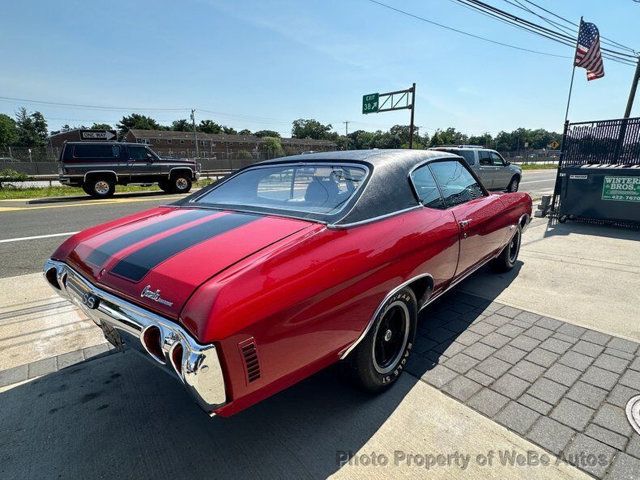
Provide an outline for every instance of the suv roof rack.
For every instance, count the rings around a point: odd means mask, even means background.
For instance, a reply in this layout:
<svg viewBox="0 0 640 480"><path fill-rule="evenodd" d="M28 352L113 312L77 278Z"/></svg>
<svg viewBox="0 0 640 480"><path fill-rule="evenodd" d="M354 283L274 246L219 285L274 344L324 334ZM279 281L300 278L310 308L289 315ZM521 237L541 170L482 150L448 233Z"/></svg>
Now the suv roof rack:
<svg viewBox="0 0 640 480"><path fill-rule="evenodd" d="M459 144L455 145L442 145L431 148L469 148L482 149L486 149L487 147L479 145L474 145Z"/></svg>

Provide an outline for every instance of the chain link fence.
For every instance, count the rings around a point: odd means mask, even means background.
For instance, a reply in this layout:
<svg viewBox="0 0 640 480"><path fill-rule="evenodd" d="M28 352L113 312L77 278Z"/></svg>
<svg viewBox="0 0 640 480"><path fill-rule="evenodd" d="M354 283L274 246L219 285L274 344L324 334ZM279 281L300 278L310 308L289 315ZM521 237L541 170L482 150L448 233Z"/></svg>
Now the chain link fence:
<svg viewBox="0 0 640 480"><path fill-rule="evenodd" d="M54 175L58 173L60 147L35 147L30 149L22 147L0 147L0 171L8 169L29 175ZM274 158L274 155L270 155L265 152L233 151L212 154L206 151L196 157L196 152L188 149L175 153L158 152L162 157L175 159L182 158L195 158L201 165L203 171L222 171L235 170L263 160Z"/></svg>

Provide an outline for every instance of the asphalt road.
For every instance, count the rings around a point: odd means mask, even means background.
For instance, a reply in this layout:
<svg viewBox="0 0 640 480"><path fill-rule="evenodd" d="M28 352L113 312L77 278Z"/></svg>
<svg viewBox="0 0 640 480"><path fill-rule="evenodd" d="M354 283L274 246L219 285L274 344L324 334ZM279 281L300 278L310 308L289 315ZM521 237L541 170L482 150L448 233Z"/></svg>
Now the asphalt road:
<svg viewBox="0 0 640 480"><path fill-rule="evenodd" d="M88 197L81 197L59 201L52 199L44 203L20 201L0 201L0 278L9 277L39 272L44 262L64 239L73 233L110 220L177 200L181 196L158 193L149 194L132 194L120 195L108 200L95 200ZM528 192L535 198L552 192L555 181L556 170L524 171L520 190Z"/></svg>

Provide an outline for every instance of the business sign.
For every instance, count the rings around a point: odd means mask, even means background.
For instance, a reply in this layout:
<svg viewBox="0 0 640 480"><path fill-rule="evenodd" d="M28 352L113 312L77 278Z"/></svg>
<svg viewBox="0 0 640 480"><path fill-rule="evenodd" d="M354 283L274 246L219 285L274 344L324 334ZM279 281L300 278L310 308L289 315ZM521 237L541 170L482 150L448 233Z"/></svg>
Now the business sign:
<svg viewBox="0 0 640 480"><path fill-rule="evenodd" d="M106 141L115 139L117 135L115 131L103 130L83 130L79 133L82 140L101 140Z"/></svg>
<svg viewBox="0 0 640 480"><path fill-rule="evenodd" d="M374 113L378 112L379 106L379 93L374 93L372 94L368 94L363 96L362 105L362 114Z"/></svg>
<svg viewBox="0 0 640 480"><path fill-rule="evenodd" d="M605 176L603 181L602 200L633 202L640 202L640 177L636 176Z"/></svg>

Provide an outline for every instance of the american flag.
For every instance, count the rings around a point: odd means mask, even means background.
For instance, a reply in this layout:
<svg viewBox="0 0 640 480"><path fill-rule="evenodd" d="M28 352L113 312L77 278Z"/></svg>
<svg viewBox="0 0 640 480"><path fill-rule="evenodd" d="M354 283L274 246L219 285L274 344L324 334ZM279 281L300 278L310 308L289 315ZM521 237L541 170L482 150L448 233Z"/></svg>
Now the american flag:
<svg viewBox="0 0 640 480"><path fill-rule="evenodd" d="M592 80L600 78L604 76L604 70L600 47L600 43L599 32L595 24L581 21L579 31L576 53L574 63L575 66L582 67L587 70L587 80Z"/></svg>

